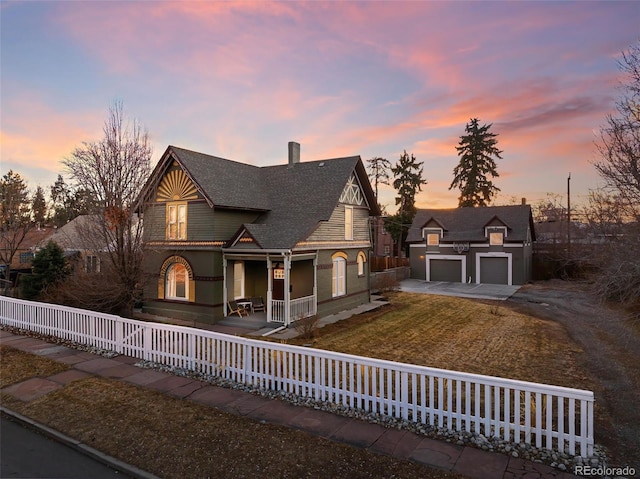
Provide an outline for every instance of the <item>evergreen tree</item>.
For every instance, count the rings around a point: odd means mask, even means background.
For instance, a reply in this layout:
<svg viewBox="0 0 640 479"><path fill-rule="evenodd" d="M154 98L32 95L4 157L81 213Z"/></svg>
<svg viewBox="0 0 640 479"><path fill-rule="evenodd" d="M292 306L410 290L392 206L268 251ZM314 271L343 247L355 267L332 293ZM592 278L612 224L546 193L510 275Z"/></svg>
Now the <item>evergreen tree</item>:
<svg viewBox="0 0 640 479"><path fill-rule="evenodd" d="M43 189L39 186L38 186L33 196L31 206L33 218L34 223L39 227L44 226L47 220L47 207Z"/></svg>
<svg viewBox="0 0 640 479"><path fill-rule="evenodd" d="M388 218L385 222L385 227L397 244L399 256L408 231L416 212L415 203L416 194L421 190L421 186L428 182L422 177L423 170L422 168L423 162L418 162L413 154L409 155L405 150L395 167L390 168L394 176L393 187L397 189L398 195L396 198L396 203L399 207L397 214Z"/></svg>
<svg viewBox="0 0 640 479"><path fill-rule="evenodd" d="M67 277L70 272L65 260L63 250L51 239L45 247L38 251L34 257L32 264L32 274L22 278L23 288L23 295L25 299L38 299L47 286L53 285Z"/></svg>
<svg viewBox="0 0 640 479"><path fill-rule="evenodd" d="M78 187L74 188L66 184L63 177L59 174L56 181L50 188L50 196L52 204L52 221L55 226L60 227L64 225L78 216L89 214L95 214L97 210L96 202L93 195L86 188Z"/></svg>
<svg viewBox="0 0 640 479"><path fill-rule="evenodd" d="M466 134L460 137L459 146L455 147L461 160L454 170L454 178L449 188L450 190L457 187L460 191L460 195L458 199L458 207L488 206L494 196L499 190L488 177L498 177L496 162L494 158L501 159L502 151L497 148L497 135L488 131L493 124L479 126L478 119L472 118L465 128Z"/></svg>
<svg viewBox="0 0 640 479"><path fill-rule="evenodd" d="M421 186L428 182L422 178L423 169L422 168L423 162L418 162L414 155L409 156L405 149L395 167L390 168L394 175L393 187L397 189L398 195L396 198L396 205L399 205L398 213L409 216L412 221L416 211L415 206L415 196L421 190Z"/></svg>

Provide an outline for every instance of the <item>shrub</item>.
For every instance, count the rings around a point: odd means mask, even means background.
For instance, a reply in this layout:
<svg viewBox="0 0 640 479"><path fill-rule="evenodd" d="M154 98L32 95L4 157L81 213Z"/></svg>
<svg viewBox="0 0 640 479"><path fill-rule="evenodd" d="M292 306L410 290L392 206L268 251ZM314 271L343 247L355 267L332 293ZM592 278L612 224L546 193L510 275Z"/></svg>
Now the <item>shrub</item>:
<svg viewBox="0 0 640 479"><path fill-rule="evenodd" d="M314 316L300 318L294 322L294 328L298 334L300 338L305 339L312 339L315 335L318 326L319 318L317 315L312 315Z"/></svg>

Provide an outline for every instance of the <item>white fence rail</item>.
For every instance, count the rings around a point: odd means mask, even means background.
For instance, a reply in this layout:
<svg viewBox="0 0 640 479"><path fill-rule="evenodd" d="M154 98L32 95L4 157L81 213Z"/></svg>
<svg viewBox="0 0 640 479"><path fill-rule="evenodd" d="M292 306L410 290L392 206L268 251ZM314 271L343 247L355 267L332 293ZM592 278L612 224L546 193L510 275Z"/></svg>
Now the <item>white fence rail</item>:
<svg viewBox="0 0 640 479"><path fill-rule="evenodd" d="M141 359L196 371L267 389L280 391L406 420L458 431L474 432L516 443L525 443L584 457L593 456L594 435L593 416L594 394L588 391L444 370L238 337L191 328L130 320L115 316L47 304L0 297L0 323L66 339Z"/></svg>

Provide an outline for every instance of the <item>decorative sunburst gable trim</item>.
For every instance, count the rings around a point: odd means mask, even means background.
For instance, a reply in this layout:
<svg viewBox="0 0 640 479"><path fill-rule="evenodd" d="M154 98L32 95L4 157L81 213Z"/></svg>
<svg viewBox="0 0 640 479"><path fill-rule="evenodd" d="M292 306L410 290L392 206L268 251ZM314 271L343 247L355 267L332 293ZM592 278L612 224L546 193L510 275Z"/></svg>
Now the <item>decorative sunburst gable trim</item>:
<svg viewBox="0 0 640 479"><path fill-rule="evenodd" d="M194 184L187 176L182 169L177 169L168 172L161 181L157 191L157 201L161 201L194 200L199 198L197 190Z"/></svg>

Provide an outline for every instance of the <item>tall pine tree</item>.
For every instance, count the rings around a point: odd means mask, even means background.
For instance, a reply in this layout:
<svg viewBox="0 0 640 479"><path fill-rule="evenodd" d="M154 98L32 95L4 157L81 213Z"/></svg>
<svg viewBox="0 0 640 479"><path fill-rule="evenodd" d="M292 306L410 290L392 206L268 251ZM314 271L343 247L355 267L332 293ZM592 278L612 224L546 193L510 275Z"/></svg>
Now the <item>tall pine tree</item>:
<svg viewBox="0 0 640 479"><path fill-rule="evenodd" d="M44 227L47 220L47 206L46 201L42 187L38 186L33 196L31 206L33 218L34 222L38 228Z"/></svg>
<svg viewBox="0 0 640 479"><path fill-rule="evenodd" d="M409 155L405 150L399 159L396 165L390 169L394 175L393 187L397 190L398 194L395 200L399 208L396 215L387 217L385 221L385 227L389 232L396 243L398 248L398 256L401 256L402 247L410 226L416 213L415 200L416 194L421 190L421 186L428 182L422 177L423 171L423 162L418 162L413 154Z"/></svg>
<svg viewBox="0 0 640 479"><path fill-rule="evenodd" d="M495 159L501 159L502 151L497 148L497 135L488 131L493 124L479 126L479 120L473 117L465 128L465 135L461 136L459 144L456 148L461 161L454 169L454 178L449 189L457 188L461 191L458 200L458 207L488 206L494 196L499 190L488 177L498 177Z"/></svg>

